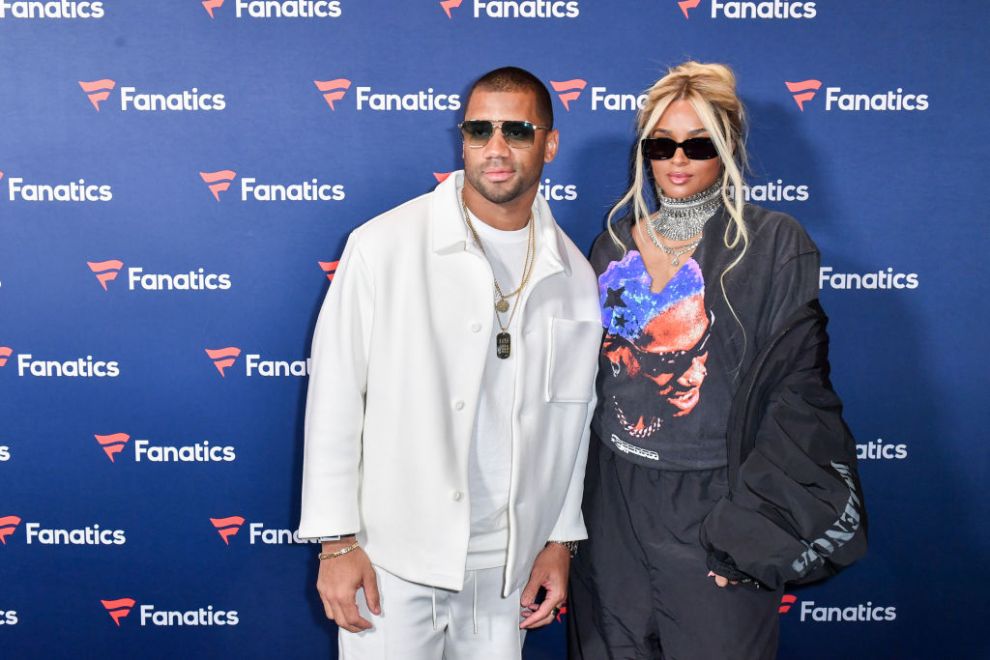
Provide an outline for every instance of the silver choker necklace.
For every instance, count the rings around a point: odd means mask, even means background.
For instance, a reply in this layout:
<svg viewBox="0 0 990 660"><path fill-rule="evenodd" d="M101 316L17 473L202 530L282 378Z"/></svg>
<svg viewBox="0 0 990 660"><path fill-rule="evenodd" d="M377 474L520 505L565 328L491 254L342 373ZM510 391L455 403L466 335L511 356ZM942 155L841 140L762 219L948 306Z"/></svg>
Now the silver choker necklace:
<svg viewBox="0 0 990 660"><path fill-rule="evenodd" d="M659 193L660 209L656 216L650 219L649 224L653 231L672 241L684 241L700 234L705 224L717 211L722 203L721 194L722 190L721 181L717 180L713 185L703 191L682 199L669 198Z"/></svg>

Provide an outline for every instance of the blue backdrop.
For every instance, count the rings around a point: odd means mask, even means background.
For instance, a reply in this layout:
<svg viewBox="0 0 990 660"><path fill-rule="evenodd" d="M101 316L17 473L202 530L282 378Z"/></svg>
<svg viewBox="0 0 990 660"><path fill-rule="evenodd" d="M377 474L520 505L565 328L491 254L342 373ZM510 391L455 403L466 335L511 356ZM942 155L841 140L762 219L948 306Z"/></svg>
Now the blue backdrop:
<svg viewBox="0 0 990 660"><path fill-rule="evenodd" d="M860 445L860 467L872 523L869 558L826 584L789 592L781 606L783 658L990 658L981 627L986 610L980 580L987 564L988 352L979 340L986 328L988 220L982 173L988 159L986 3L978 0L838 2L683 0L375 0L0 2L0 608L0 655L7 657L334 657L336 629L325 620L315 592L315 546L296 542L306 361L314 319L349 230L371 217L431 188L444 173L460 168L457 123L465 89L482 72L508 63L527 67L552 87L561 154L545 171L545 190L558 221L584 249L602 229L605 211L626 186L636 95L686 57L732 64L751 116L752 200L797 216L822 249L822 301L831 316L833 377ZM527 637L526 659L564 658L563 625L558 623Z"/></svg>

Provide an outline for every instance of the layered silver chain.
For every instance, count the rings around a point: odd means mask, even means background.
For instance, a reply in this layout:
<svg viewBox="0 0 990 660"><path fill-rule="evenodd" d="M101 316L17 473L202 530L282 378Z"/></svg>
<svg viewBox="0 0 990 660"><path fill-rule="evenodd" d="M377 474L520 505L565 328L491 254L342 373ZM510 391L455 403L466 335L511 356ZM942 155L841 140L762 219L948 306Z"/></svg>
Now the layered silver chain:
<svg viewBox="0 0 990 660"><path fill-rule="evenodd" d="M660 209L656 216L650 219L648 228L652 229L651 238L657 233L672 241L682 241L690 239L701 233L705 224L717 211L722 203L721 194L722 190L721 181L717 180L713 185L705 190L685 198L677 199L659 195Z"/></svg>

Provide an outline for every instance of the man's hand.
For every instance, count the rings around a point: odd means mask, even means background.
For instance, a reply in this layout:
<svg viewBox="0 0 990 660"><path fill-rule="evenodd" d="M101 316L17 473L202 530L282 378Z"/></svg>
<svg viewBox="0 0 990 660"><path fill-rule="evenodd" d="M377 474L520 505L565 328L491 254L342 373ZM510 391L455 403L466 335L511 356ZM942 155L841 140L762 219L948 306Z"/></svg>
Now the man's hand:
<svg viewBox="0 0 990 660"><path fill-rule="evenodd" d="M376 615L381 615L379 592L375 573L369 558L360 547L346 554L321 561L316 585L328 618L336 622L339 627L350 632L355 633L371 628L372 624L360 615L356 602L356 593L359 588L363 588L369 609ZM323 543L323 552L335 552L353 543L353 536L342 540Z"/></svg>
<svg viewBox="0 0 990 660"><path fill-rule="evenodd" d="M557 543L549 543L538 555L532 568L529 580L522 592L521 603L524 613L520 628L525 629L532 629L544 626L552 622L557 610L566 601L570 553L566 547ZM537 608L534 600L541 586L545 589L546 597Z"/></svg>

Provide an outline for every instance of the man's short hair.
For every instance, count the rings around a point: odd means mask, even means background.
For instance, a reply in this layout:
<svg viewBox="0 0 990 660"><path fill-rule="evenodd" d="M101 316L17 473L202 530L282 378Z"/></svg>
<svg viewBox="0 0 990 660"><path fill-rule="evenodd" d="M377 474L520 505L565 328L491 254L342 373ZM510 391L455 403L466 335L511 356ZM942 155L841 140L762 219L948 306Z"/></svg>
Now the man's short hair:
<svg viewBox="0 0 990 660"><path fill-rule="evenodd" d="M553 109L550 93L542 81L531 73L521 68L509 66L496 69L485 74L472 84L467 96L468 104L475 90L480 89L498 92L516 92L523 91L530 92L535 96L539 123L549 128L553 128Z"/></svg>

